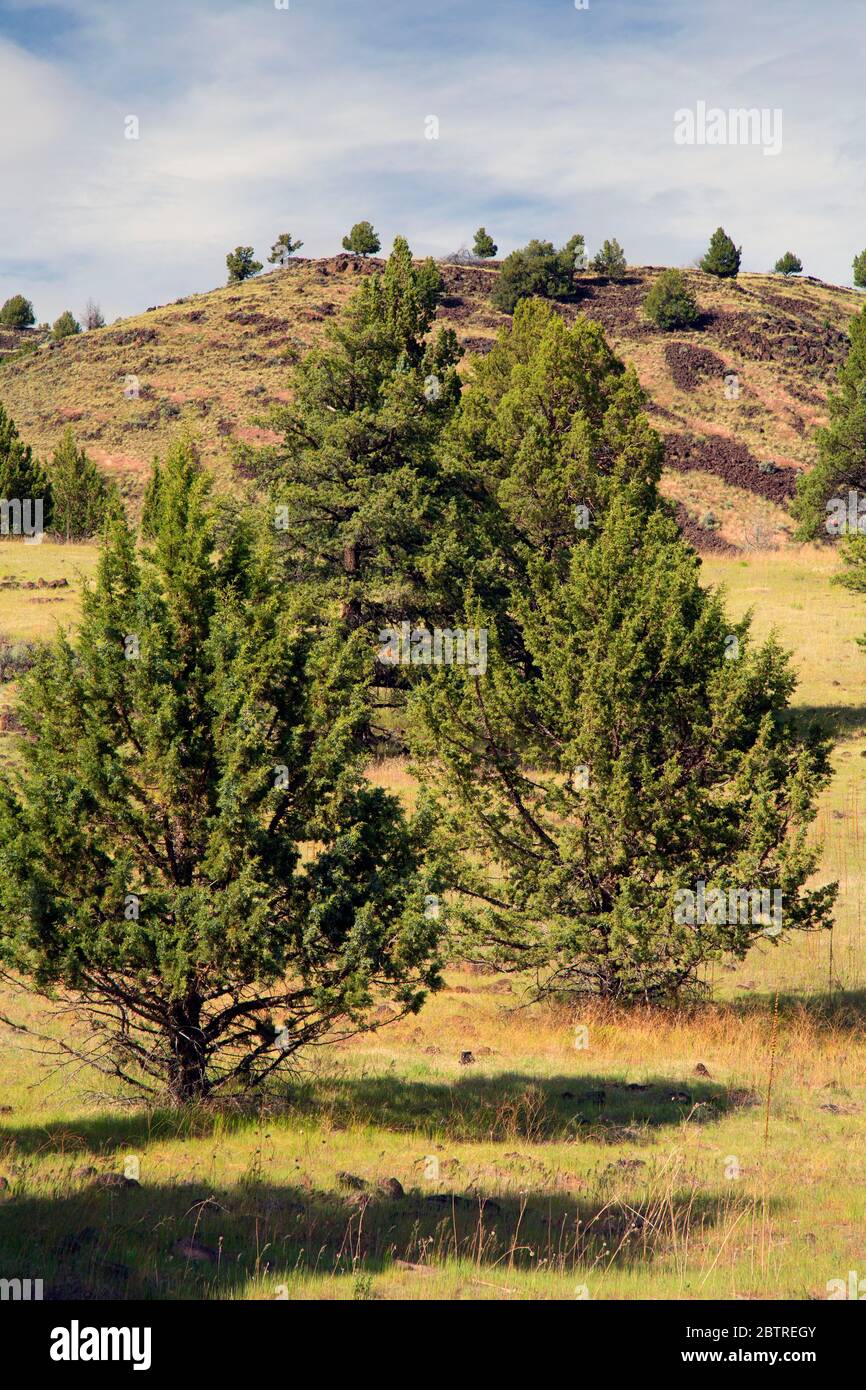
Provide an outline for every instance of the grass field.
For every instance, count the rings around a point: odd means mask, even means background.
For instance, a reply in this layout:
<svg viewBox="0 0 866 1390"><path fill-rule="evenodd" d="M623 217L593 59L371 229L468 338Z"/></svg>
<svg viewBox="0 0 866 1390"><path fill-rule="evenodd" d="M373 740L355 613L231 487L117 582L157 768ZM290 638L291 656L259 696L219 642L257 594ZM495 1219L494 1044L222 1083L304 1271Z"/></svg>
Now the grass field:
<svg viewBox="0 0 866 1390"><path fill-rule="evenodd" d="M836 564L830 552L789 549L705 563L708 580L726 585L732 616L752 607L759 634L774 628L795 654L800 714L820 714L835 730L834 780L823 799L816 832L825 844L822 878L839 878L840 894L835 932L760 947L736 970L715 968L712 1004L681 1013L589 1007L573 1012L525 1005L518 982L456 968L420 1015L339 1047L313 1052L285 1096L247 1111L177 1115L131 1108L85 1073L51 1073L16 1034L4 1033L0 1061L0 1175L0 1277L42 1277L57 1297L425 1299L826 1298L828 1281L866 1270L863 1199L866 1170L866 972L863 965L861 777L866 750L865 655L854 641L866 628L866 603L829 583ZM92 572L95 553L86 547L25 546L0 546L0 577L54 578ZM0 590L0 631L22 638L76 617L75 581L56 606L30 603L32 590ZM376 777L412 799L413 786L400 764L377 768ZM141 1186L98 1185L100 1175L136 1173Z"/></svg>

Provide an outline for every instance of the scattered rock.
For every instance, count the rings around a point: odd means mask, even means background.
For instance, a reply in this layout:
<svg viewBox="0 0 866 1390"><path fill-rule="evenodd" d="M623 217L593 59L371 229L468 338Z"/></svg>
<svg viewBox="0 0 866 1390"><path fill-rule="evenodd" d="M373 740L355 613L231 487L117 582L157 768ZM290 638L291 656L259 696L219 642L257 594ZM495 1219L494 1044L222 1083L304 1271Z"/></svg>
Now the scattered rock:
<svg viewBox="0 0 866 1390"><path fill-rule="evenodd" d="M459 1064L462 1066L470 1065L475 1061L475 1057L471 1051L466 1050L461 1052L459 1059Z"/></svg>
<svg viewBox="0 0 866 1390"><path fill-rule="evenodd" d="M91 1165L82 1165L72 1170L71 1174L71 1178L75 1180L87 1180L98 1176L98 1170Z"/></svg>
<svg viewBox="0 0 866 1390"><path fill-rule="evenodd" d="M669 1098L671 1102L679 1104L691 1104L691 1098L689 1094L684 1091L675 1091L671 1093Z"/></svg>
<svg viewBox="0 0 866 1390"><path fill-rule="evenodd" d="M340 1171L337 1175L337 1179L341 1186L353 1190L361 1190L365 1189L367 1185L364 1179L358 1176L345 1171Z"/></svg>
<svg viewBox="0 0 866 1390"><path fill-rule="evenodd" d="M706 1066L701 1062L699 1062L694 1069L694 1074L706 1078L711 1079L711 1075Z"/></svg>
<svg viewBox="0 0 866 1390"><path fill-rule="evenodd" d="M380 1181L379 1188L390 1197L397 1199L404 1197L405 1193L403 1186L396 1177L390 1177Z"/></svg>
<svg viewBox="0 0 866 1390"><path fill-rule="evenodd" d="M140 1184L137 1180L116 1172L109 1172L97 1175L93 1180L91 1186L98 1189L139 1188Z"/></svg>

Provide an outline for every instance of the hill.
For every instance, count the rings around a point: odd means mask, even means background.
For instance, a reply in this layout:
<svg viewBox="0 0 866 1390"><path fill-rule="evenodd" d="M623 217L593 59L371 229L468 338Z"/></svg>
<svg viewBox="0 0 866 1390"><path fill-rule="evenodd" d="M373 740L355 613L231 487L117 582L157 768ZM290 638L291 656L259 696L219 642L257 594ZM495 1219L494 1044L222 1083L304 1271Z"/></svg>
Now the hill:
<svg viewBox="0 0 866 1390"><path fill-rule="evenodd" d="M667 442L665 491L680 504L681 521L701 550L729 551L783 544L792 530L786 508L798 471L814 460L813 430L823 420L827 390L845 353L847 323L863 302L856 292L808 278L786 281L777 276L748 274L723 282L694 269L685 273L702 311L698 326L686 332L663 333L645 320L641 303L661 268L633 268L620 285L585 272L573 301L559 307L567 319L581 312L600 321L621 355L634 364L652 402L650 415ZM212 469L229 482L233 442L261 442L271 437L261 423L271 406L287 399L291 365L312 345L355 288L380 262L344 255L322 260L296 259L284 270L187 298L62 342L45 341L32 352L10 357L11 340L0 343L0 396L26 439L42 454L50 452L68 423L99 464L116 478L126 496L138 496L150 461L184 425L192 428ZM488 265L442 265L446 291L439 313L470 354L488 351L506 318L489 302L498 267Z"/></svg>

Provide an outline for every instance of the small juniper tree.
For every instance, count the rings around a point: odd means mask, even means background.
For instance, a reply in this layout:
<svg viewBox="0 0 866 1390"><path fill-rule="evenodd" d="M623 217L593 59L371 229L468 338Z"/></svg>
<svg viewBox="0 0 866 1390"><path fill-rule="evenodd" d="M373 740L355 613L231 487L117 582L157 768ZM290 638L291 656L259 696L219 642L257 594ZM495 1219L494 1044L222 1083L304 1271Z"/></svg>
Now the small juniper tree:
<svg viewBox="0 0 866 1390"><path fill-rule="evenodd" d="M81 326L70 311L66 310L58 318L53 325L52 334L53 338L58 341L81 333Z"/></svg>
<svg viewBox="0 0 866 1390"><path fill-rule="evenodd" d="M627 267L624 253L617 239L605 240L602 247L593 258L590 264L592 270L605 276L611 281L621 281L625 276Z"/></svg>
<svg viewBox="0 0 866 1390"><path fill-rule="evenodd" d="M47 528L52 517L52 497L50 484L44 470L38 460L34 457L30 446L24 444L14 423L0 403L0 502L24 502L29 500L32 507L41 500L43 526ZM31 511L32 518L36 511Z"/></svg>
<svg viewBox="0 0 866 1390"><path fill-rule="evenodd" d="M558 251L550 241L531 240L526 246L511 253L501 264L499 275L491 296L495 307L506 313L512 313L520 300L533 297L566 298L574 292L575 271L584 267L585 253L583 236L576 234Z"/></svg>
<svg viewBox="0 0 866 1390"><path fill-rule="evenodd" d="M674 269L667 269L657 278L644 300L644 310L648 318L664 331L691 327L700 316L697 303L681 271Z"/></svg>
<svg viewBox="0 0 866 1390"><path fill-rule="evenodd" d="M54 530L70 541L84 540L97 534L103 526L113 494L99 470L83 449L78 450L71 427L68 427L54 452L50 470L53 503L52 524Z"/></svg>
<svg viewBox="0 0 866 1390"><path fill-rule="evenodd" d="M226 263L228 271L228 284L240 283L257 274L263 267L262 263L254 259L254 252L252 246L238 246L226 256Z"/></svg>
<svg viewBox="0 0 866 1390"><path fill-rule="evenodd" d="M285 267L295 252L303 247L303 242L299 240L293 240L290 233L282 233L278 237L272 247L268 259L269 263Z"/></svg>
<svg viewBox="0 0 866 1390"><path fill-rule="evenodd" d="M790 251L786 251L777 261L774 266L774 273L781 274L787 278L792 275L801 273L803 269L802 262L800 258Z"/></svg>
<svg viewBox="0 0 866 1390"><path fill-rule="evenodd" d="M792 510L799 523L799 539L826 539L829 533L827 505L834 497L846 502L849 490L866 497L866 359L866 308L851 319L849 326L850 347L845 361L838 370L836 388L828 398L829 424L817 431L818 461L814 468L800 476Z"/></svg>
<svg viewBox="0 0 866 1390"><path fill-rule="evenodd" d="M856 287L861 288L866 288L866 248L862 252L855 256L853 263L853 282Z"/></svg>
<svg viewBox="0 0 866 1390"><path fill-rule="evenodd" d="M342 238L342 245L345 250L364 257L371 254L376 254L381 248L380 240L372 225L369 221L363 221L353 225L350 232Z"/></svg>
<svg viewBox="0 0 866 1390"><path fill-rule="evenodd" d="M164 466L151 512L152 543L140 551L120 514L110 523L95 586L85 593L79 637L55 639L23 683L19 712L29 739L26 759L0 789L0 951L5 967L91 1024L91 1039L60 1034L59 1050L126 1081L183 1102L259 1083L307 1044L364 1027L376 997L390 997L399 1015L414 1010L438 979L435 957L439 923L427 913L417 840L396 799L367 783L356 749L367 708L361 678L370 658L365 643L300 623L289 591L251 530L235 513L218 538L205 480L186 448L177 447Z"/></svg>
<svg viewBox="0 0 866 1390"><path fill-rule="evenodd" d="M776 942L786 929L828 927L836 887L806 888L819 856L807 839L818 792L830 775L824 743L795 737L784 718L795 681L784 654L774 642L754 646L746 622L730 623L719 597L699 585L699 562L662 506L650 511L615 493L596 530L578 539L564 580L551 564L537 559L516 609L530 658L528 669L517 669L497 644L495 618L475 609L466 618L490 630L486 674L444 667L420 680L412 698L418 767L436 805L442 879L457 897L449 912L467 957L535 973L540 993L594 993L616 1000L665 1000L700 989L702 967L710 960L743 958L754 942ZM725 893L726 911L689 915L682 894L700 900L702 886ZM760 892L782 894L781 921L777 901Z"/></svg>
<svg viewBox="0 0 866 1390"><path fill-rule="evenodd" d="M0 309L0 326L12 329L23 329L34 326L36 319L32 303L22 295L18 294L7 300Z"/></svg>
<svg viewBox="0 0 866 1390"><path fill-rule="evenodd" d="M739 271L741 259L741 248L737 248L732 240L720 226L712 235L708 249L700 263L700 268L706 272L720 278L735 278Z"/></svg>
<svg viewBox="0 0 866 1390"><path fill-rule="evenodd" d="M478 258L485 259L492 258L496 256L498 248L483 226L476 230L473 247L473 255Z"/></svg>

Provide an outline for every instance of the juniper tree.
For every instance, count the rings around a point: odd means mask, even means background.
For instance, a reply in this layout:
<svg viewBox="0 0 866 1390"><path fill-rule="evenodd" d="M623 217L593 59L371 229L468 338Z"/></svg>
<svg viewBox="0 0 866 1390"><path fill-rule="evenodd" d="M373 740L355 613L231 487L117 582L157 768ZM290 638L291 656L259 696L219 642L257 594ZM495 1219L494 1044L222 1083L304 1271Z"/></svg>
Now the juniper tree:
<svg viewBox="0 0 866 1390"><path fill-rule="evenodd" d="M375 998L391 998L399 1015L418 1008L425 990L437 985L437 920L426 914L418 838L394 798L366 782L357 752L366 709L367 644L298 620L291 589L278 577L264 542L242 518L218 531L205 477L191 462L188 446L178 446L168 459L151 502L151 543L141 546L118 512L109 524L94 586L85 592L78 637L57 636L22 683L19 713L27 734L26 756L0 787L0 953L6 970L90 1024L89 1038L72 1029L56 1037L61 1052L154 1093L166 1089L178 1103L255 1085L288 1062L300 1047L365 1027Z"/></svg>
<svg viewBox="0 0 866 1390"><path fill-rule="evenodd" d="M605 240L602 247L593 258L590 264L592 270L606 276L609 280L620 281L625 277L627 267L625 255L617 239Z"/></svg>
<svg viewBox="0 0 866 1390"><path fill-rule="evenodd" d="M846 502L849 490L866 499L866 308L852 318L849 325L850 348L837 374L837 383L828 400L829 424L817 431L818 461L813 469L799 478L792 510L799 523L799 538L804 539L825 538L835 533L828 526L827 504L835 497Z"/></svg>
<svg viewBox="0 0 866 1390"><path fill-rule="evenodd" d="M866 248L862 252L855 256L853 263L853 282L856 287L861 288L866 288Z"/></svg>
<svg viewBox="0 0 866 1390"><path fill-rule="evenodd" d="M35 314L32 303L22 295L18 294L8 299L0 308L0 326L12 329L23 329L33 326L36 321Z"/></svg>
<svg viewBox="0 0 866 1390"><path fill-rule="evenodd" d="M706 272L720 278L735 278L739 272L741 257L741 248L737 248L732 240L720 226L712 235L708 249L700 263L700 268Z"/></svg>
<svg viewBox="0 0 866 1390"><path fill-rule="evenodd" d="M483 226L476 230L473 247L473 255L478 258L485 259L492 258L496 256L498 248Z"/></svg>
<svg viewBox="0 0 866 1390"><path fill-rule="evenodd" d="M455 366L461 352L451 329L430 334L442 289L441 276L431 260L415 267L407 242L398 237L385 269L365 279L341 317L328 324L323 342L309 351L293 373L291 404L274 412L270 423L283 434L283 444L260 460L271 479L274 521L281 537L287 572L307 584L321 606L340 613L348 626L374 629L411 615L448 611L452 568L465 566L467 536L476 523L476 510L462 488L462 480L445 458L441 442L459 401L460 385Z"/></svg>
<svg viewBox="0 0 866 1390"><path fill-rule="evenodd" d="M610 498L599 527L576 541L566 578L540 556L530 568L528 590L515 606L531 664L519 670L498 646L494 619L476 607L466 619L489 627L487 672L481 677L454 666L427 673L411 697L419 770L437 808L441 879L457 898L449 911L466 955L507 969L535 971L539 993L593 992L616 1000L665 1000L700 988L701 967L711 959L742 959L755 941L777 942L780 930L828 927L836 887L806 888L819 856L807 838L818 791L828 778L827 747L818 739L796 737L784 719L796 680L775 640L755 646L746 621L730 623L719 596L701 587L698 561L661 505L649 512L622 493ZM688 917L679 911L685 892L701 897L702 886L733 894L734 911ZM766 917L761 892L782 892L782 924Z"/></svg>
<svg viewBox="0 0 866 1390"><path fill-rule="evenodd" d="M792 252L788 251L776 261L774 268L775 273L781 274L787 278L792 275L801 273L803 269L802 260Z"/></svg>
<svg viewBox="0 0 866 1390"><path fill-rule="evenodd" d="M54 452L50 468L53 505L52 519L53 529L65 537L67 541L82 540L93 536L99 532L106 518L112 493L96 465L83 449L77 447L71 427L68 427Z"/></svg>
<svg viewBox="0 0 866 1390"><path fill-rule="evenodd" d="M228 271L228 285L240 283L256 275L263 267L262 263L255 260L253 246L239 246L226 255L226 264Z"/></svg>
<svg viewBox="0 0 866 1390"><path fill-rule="evenodd" d="M282 233L278 237L272 247L268 259L269 263L285 267L289 262L293 254L303 246L303 242L299 240L293 240L290 233Z"/></svg>
<svg viewBox="0 0 866 1390"><path fill-rule="evenodd" d="M690 327L697 321L699 314L697 302L682 273L674 268L662 272L646 295L644 302L644 313L664 331Z"/></svg>
<svg viewBox="0 0 866 1390"><path fill-rule="evenodd" d="M50 484L40 463L33 455L30 446L24 444L14 423L0 403L0 502L30 504L31 514L35 516L35 503L41 502L43 527L49 526L52 514L52 497Z"/></svg>
<svg viewBox="0 0 866 1390"><path fill-rule="evenodd" d="M381 247L380 239L369 221L363 221L353 225L350 231L342 240L343 249L363 257L377 253Z"/></svg>
<svg viewBox="0 0 866 1390"><path fill-rule="evenodd" d="M66 309L53 324L52 335L56 342L68 337L73 336L81 333L81 326L70 311Z"/></svg>
<svg viewBox="0 0 866 1390"><path fill-rule="evenodd" d="M491 297L495 307L507 313L512 313L521 299L539 296L550 298L565 298L573 293L575 271L584 268L585 257L584 238L577 233L558 251L550 241L531 240L526 247L514 251L502 262L498 278Z"/></svg>

